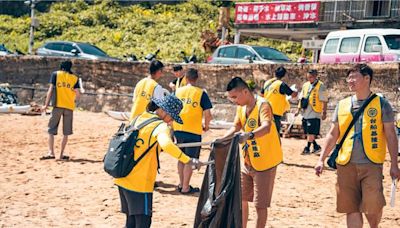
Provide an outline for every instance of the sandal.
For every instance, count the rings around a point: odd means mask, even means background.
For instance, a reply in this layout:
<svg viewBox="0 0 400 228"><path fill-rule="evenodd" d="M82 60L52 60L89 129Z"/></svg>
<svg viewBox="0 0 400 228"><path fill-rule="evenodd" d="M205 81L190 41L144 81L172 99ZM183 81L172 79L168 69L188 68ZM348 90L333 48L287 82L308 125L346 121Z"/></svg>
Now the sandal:
<svg viewBox="0 0 400 228"><path fill-rule="evenodd" d="M40 160L44 160L55 159L55 156L53 155L45 155L41 157L40 156Z"/></svg>
<svg viewBox="0 0 400 228"><path fill-rule="evenodd" d="M190 184L189 189L189 191L187 192L183 192L181 189L180 193L183 194L191 194L195 193L200 192L200 189L196 187L192 187Z"/></svg>
<svg viewBox="0 0 400 228"><path fill-rule="evenodd" d="M59 159L62 160L69 160L70 157L65 155L64 155Z"/></svg>

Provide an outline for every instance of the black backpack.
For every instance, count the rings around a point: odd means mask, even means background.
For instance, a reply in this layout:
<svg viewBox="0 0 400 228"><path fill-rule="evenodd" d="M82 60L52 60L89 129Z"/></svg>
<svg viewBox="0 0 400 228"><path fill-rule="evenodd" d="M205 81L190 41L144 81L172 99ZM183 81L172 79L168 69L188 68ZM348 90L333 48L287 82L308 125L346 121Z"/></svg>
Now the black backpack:
<svg viewBox="0 0 400 228"><path fill-rule="evenodd" d="M126 177L133 169L138 162L154 147L157 142L156 140L135 162L134 157L134 147L136 146L137 138L140 129L153 122L160 120L158 117L154 117L147 120L140 124L136 127L134 127L134 123L136 122L137 118L129 125L125 127L124 123L120 126L116 134L112 138L110 142L108 150L104 158L104 170L113 177L116 178Z"/></svg>

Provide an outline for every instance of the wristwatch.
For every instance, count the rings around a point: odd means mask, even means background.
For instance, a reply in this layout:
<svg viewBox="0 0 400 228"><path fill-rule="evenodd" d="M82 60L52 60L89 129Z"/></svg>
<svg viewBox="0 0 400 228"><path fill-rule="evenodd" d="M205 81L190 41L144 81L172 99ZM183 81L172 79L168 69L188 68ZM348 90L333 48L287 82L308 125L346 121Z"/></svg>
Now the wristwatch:
<svg viewBox="0 0 400 228"><path fill-rule="evenodd" d="M255 133L251 132L249 134L249 139L252 140L253 140L255 135L253 134Z"/></svg>

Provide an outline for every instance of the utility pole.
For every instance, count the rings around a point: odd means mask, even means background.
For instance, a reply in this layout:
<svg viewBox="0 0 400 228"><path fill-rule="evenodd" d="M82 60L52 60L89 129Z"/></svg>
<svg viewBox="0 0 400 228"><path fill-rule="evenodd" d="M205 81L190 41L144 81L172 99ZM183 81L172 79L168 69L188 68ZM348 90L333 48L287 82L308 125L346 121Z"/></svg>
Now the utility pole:
<svg viewBox="0 0 400 228"><path fill-rule="evenodd" d="M25 1L24 3L30 6L31 10L31 22L30 27L29 44L28 53L31 54L32 54L32 50L34 43L34 27L35 27L37 23L35 23L34 12L35 5L37 0L27 0L29 1Z"/></svg>

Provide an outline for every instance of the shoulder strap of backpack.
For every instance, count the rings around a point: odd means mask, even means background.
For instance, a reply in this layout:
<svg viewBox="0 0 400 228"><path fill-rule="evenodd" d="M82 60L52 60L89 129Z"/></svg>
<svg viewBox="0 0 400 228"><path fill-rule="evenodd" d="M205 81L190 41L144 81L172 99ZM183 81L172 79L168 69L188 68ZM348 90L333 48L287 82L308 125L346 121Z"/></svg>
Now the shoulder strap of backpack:
<svg viewBox="0 0 400 228"><path fill-rule="evenodd" d="M139 130L151 123L157 121L161 119L157 117L153 117L151 118L146 120L138 125L138 126L134 129ZM135 121L136 123L136 120Z"/></svg>
<svg viewBox="0 0 400 228"><path fill-rule="evenodd" d="M338 145L337 144L337 149L339 150L344 142L350 130L358 119L363 112L367 105L377 96L376 94L372 94L363 104L360 108L355 114L351 122L343 136L340 141Z"/></svg>
<svg viewBox="0 0 400 228"><path fill-rule="evenodd" d="M157 144L157 140L149 146L144 153L139 156L139 157L135 162L136 164L142 160L145 155ZM158 151L156 151L157 155L156 153L157 157L158 168L159 170L159 162ZM155 118L155 117L148 120L154 119L158 119L160 118ZM156 126L157 128L161 123ZM157 120L152 120L154 121L150 121L153 122Z"/></svg>

